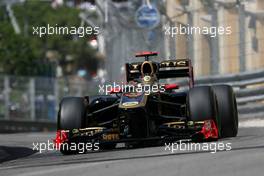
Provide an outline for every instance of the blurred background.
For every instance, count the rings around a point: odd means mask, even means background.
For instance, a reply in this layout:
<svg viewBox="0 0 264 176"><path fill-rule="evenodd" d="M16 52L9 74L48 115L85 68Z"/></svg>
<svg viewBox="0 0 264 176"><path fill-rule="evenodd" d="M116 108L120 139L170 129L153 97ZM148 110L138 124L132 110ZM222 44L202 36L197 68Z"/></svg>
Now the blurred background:
<svg viewBox="0 0 264 176"><path fill-rule="evenodd" d="M263 56L264 34L264 0L258 0L0 0L0 132L34 131L55 129L56 125L56 115L60 99L64 96L76 96L93 95L98 93L98 85L124 81L125 75L124 63L136 61L134 54L139 51L156 51L160 53L156 61L187 58L192 60L197 85L226 83L232 85L236 92L239 109L240 117L264 116L264 60ZM41 38L33 34L33 27L40 26L46 26L48 24L52 26L99 27L100 31L99 35L86 35L82 37L75 35L46 35ZM213 37L201 34L169 36L165 34L165 26L179 27L179 25L201 27L231 27L232 34L228 35L217 35Z"/></svg>

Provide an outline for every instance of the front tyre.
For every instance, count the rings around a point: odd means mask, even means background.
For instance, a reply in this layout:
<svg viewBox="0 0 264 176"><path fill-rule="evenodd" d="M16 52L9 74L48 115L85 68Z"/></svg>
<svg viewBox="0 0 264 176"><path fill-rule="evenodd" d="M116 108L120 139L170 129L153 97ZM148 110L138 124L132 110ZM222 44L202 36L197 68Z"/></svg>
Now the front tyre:
<svg viewBox="0 0 264 176"><path fill-rule="evenodd" d="M193 136L194 140L198 139L199 140L217 140L219 137L219 124L217 106L216 97L214 93L212 88L209 86L202 86L198 87L191 88L188 94L187 101L187 120L193 123L198 122L203 122L203 126L198 136L197 137L197 133Z"/></svg>
<svg viewBox="0 0 264 176"><path fill-rule="evenodd" d="M190 90L188 96L187 102L189 116L188 117L190 121L197 121L212 120L216 120L217 116L216 101L213 90L212 89L210 86L201 86L199 87L195 87L191 89Z"/></svg>
<svg viewBox="0 0 264 176"><path fill-rule="evenodd" d="M57 129L60 130L68 130L70 131L74 129L84 128L86 123L86 112L87 108L85 103L85 99L80 97L65 97L67 98L63 98L60 104L58 115L57 124ZM67 142L68 143L64 142L60 145L65 146L60 148L60 152L65 155L74 154L76 154L80 152L77 150L71 150L71 141L67 141Z"/></svg>
<svg viewBox="0 0 264 176"><path fill-rule="evenodd" d="M65 97L67 98L63 98L60 104L58 116L58 120L57 125L58 130L69 130L83 128L85 127L86 108L85 103L85 99L80 97Z"/></svg>

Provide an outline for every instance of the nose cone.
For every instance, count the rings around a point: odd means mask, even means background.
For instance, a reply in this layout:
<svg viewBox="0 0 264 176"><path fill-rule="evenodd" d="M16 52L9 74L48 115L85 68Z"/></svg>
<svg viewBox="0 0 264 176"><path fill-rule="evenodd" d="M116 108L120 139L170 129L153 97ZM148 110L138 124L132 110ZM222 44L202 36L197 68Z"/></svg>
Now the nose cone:
<svg viewBox="0 0 264 176"><path fill-rule="evenodd" d="M119 106L119 108L126 109L136 108L143 107L146 105L147 99L147 94L146 96L144 92L138 93L134 92L131 92L127 93L123 93L121 99Z"/></svg>

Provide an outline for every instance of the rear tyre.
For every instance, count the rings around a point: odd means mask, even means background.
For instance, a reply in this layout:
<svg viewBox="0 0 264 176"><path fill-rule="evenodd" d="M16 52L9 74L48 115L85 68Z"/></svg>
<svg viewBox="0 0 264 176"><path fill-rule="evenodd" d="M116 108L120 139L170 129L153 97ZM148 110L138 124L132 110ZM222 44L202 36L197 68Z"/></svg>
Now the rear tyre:
<svg viewBox="0 0 264 176"><path fill-rule="evenodd" d="M216 85L218 86L213 86L213 89L217 97L218 107L219 114L221 127L221 137L234 137L237 135L238 129L238 118L237 105L235 95L231 86L227 85Z"/></svg>

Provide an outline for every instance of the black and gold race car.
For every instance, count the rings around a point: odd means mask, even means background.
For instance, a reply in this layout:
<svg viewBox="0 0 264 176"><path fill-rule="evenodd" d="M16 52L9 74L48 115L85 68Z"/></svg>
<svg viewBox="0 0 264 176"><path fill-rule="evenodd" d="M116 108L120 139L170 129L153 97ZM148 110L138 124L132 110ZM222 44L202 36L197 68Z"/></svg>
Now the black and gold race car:
<svg viewBox="0 0 264 176"><path fill-rule="evenodd" d="M86 143L98 143L101 149L114 149L117 143L124 143L128 146L133 147L145 145L150 145L166 141L173 141L181 139L190 139L199 141L216 140L220 138L233 137L237 135L238 127L238 119L236 99L232 88L228 85L202 86L194 86L193 72L193 68L190 60L167 60L159 63L148 60L152 56L156 56L157 52L143 52L136 55L136 57L145 57L144 62L126 63L126 73L127 85L120 87L113 87L108 95L77 97L66 97L62 99L58 114L58 127L55 144ZM169 79L170 82L182 77L188 78L188 88L180 89L178 84L161 84L162 80ZM77 152L69 149L60 149L61 152L65 154Z"/></svg>

